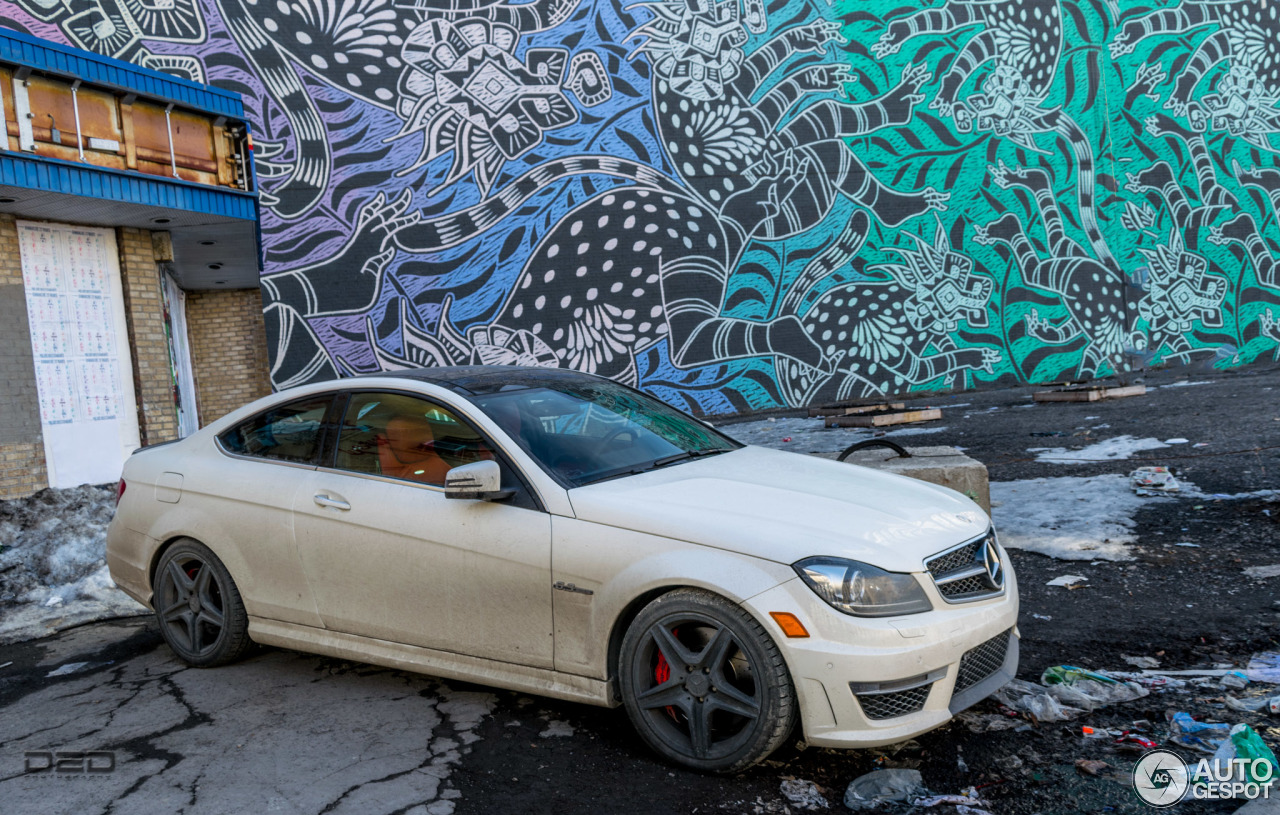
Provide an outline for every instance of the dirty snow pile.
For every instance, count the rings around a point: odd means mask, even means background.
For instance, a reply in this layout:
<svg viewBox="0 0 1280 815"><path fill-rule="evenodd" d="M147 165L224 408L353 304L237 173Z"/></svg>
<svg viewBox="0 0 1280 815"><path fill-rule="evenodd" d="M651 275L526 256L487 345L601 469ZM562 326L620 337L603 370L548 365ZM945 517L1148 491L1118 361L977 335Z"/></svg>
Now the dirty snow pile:
<svg viewBox="0 0 1280 815"><path fill-rule="evenodd" d="M1134 516L1141 506L1172 499L1160 497L1139 497L1130 489L1128 475L1107 474L1091 477L1058 477L991 483L992 516L1002 544L1009 548L1023 549L1063 560L1132 560L1127 546L1136 540Z"/></svg>
<svg viewBox="0 0 1280 815"><path fill-rule="evenodd" d="M1146 450L1160 449L1185 440L1172 440L1165 442L1152 438L1135 438L1129 435L1122 435L1094 443L1078 450L1069 450L1065 448L1028 448L1028 452L1038 453L1036 461L1059 464L1079 464L1106 461L1129 460L1134 453Z"/></svg>
<svg viewBox="0 0 1280 815"><path fill-rule="evenodd" d="M46 489L28 498L0 502L0 643L8 643L42 636L92 620L147 613L146 609L115 587L104 561L106 530L114 511L114 485L107 487L84 486L71 489Z"/></svg>
<svg viewBox="0 0 1280 815"><path fill-rule="evenodd" d="M945 431L947 426L911 426L886 431L858 428L827 428L819 418L772 417L750 421L719 425L718 429L737 441L747 444L800 453L815 454L840 452L857 441L874 437L924 435Z"/></svg>

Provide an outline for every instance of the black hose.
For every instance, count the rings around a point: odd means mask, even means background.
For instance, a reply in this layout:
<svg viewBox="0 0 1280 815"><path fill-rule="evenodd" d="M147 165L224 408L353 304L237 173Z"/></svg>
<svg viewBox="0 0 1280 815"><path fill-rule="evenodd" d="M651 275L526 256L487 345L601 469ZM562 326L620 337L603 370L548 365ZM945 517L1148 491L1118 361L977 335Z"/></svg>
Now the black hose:
<svg viewBox="0 0 1280 815"><path fill-rule="evenodd" d="M872 447L880 446L887 447L895 451L899 457L908 458L912 456L905 448L894 442L886 439L869 439L855 443L844 450L836 460L842 462L849 456L856 451Z"/></svg>

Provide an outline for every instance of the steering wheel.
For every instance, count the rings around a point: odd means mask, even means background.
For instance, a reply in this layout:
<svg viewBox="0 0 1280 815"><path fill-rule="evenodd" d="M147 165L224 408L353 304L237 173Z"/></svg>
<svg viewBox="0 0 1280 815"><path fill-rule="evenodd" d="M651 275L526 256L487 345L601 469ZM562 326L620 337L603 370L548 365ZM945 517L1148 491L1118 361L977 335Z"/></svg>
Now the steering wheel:
<svg viewBox="0 0 1280 815"><path fill-rule="evenodd" d="M620 427L609 433L594 445L593 455L601 453L618 437L624 434L630 435L633 444L638 438L638 434L636 428L632 427Z"/></svg>

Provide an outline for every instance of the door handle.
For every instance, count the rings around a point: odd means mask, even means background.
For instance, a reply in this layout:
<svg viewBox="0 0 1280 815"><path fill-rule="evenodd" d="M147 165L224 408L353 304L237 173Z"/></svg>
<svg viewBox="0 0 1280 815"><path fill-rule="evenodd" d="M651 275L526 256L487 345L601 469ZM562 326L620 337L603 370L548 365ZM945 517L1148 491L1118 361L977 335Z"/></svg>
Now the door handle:
<svg viewBox="0 0 1280 815"><path fill-rule="evenodd" d="M325 507L329 507L345 511L350 510L351 506L348 502L338 499L333 498L328 495L322 494L317 494L312 497L316 504Z"/></svg>

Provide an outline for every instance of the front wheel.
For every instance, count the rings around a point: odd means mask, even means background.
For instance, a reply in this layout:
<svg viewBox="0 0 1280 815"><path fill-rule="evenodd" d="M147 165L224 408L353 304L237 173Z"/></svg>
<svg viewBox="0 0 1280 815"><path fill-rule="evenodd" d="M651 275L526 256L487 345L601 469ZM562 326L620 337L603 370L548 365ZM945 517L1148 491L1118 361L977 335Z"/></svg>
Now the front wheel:
<svg viewBox="0 0 1280 815"><path fill-rule="evenodd" d="M639 734L657 752L669 760L699 770L723 773L737 772L767 757L790 733L796 720L796 697L782 654L761 625L743 609L723 597L700 590L680 589L655 599L638 614L623 638L620 662L620 684L624 705Z"/></svg>
<svg viewBox="0 0 1280 815"><path fill-rule="evenodd" d="M190 538L175 542L164 554L156 568L153 603L163 638L178 657L192 666L209 667L229 663L240 657L249 646L247 614L239 593L228 571L208 547Z"/></svg>

